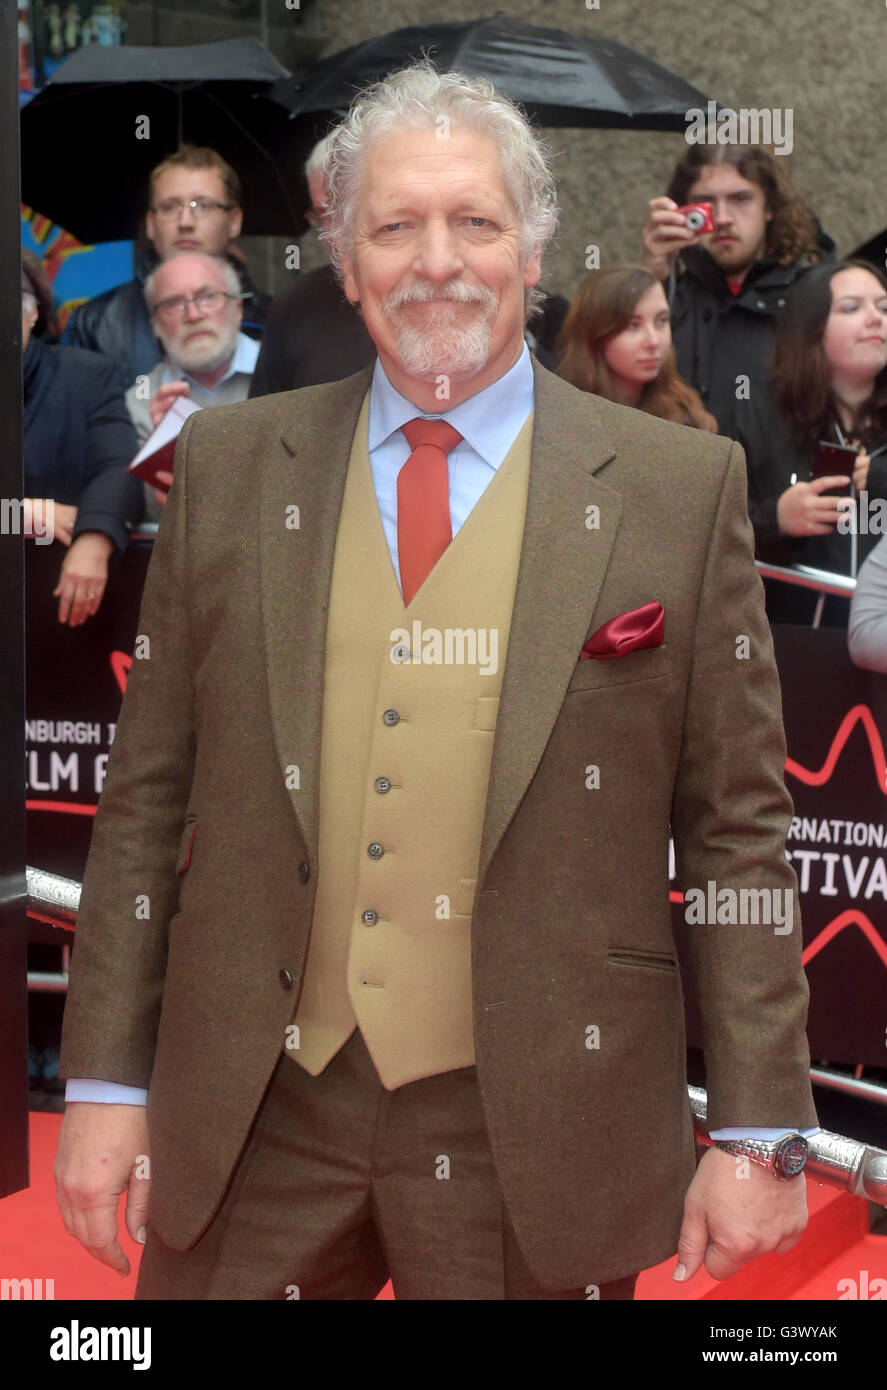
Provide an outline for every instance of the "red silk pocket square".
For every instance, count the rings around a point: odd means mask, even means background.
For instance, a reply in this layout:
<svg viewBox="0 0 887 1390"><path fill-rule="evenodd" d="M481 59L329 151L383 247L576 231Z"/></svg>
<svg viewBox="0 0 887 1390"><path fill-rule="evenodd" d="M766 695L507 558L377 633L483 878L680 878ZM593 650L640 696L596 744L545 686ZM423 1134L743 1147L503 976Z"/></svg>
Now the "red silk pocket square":
<svg viewBox="0 0 887 1390"><path fill-rule="evenodd" d="M664 638L664 607L659 601L651 601L638 608L616 616L601 626L585 644L580 654L580 659L607 659L621 657L631 652L660 646Z"/></svg>

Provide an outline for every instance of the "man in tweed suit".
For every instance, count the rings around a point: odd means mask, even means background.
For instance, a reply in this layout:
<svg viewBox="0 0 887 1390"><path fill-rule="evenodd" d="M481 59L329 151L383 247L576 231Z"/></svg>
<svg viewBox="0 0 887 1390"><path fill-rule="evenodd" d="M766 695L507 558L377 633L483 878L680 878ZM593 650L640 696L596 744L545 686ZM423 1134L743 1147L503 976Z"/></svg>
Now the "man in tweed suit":
<svg viewBox="0 0 887 1390"><path fill-rule="evenodd" d="M129 1234L145 1242L137 1297L175 1299L372 1298L389 1276L404 1299L631 1298L638 1270L679 1252L678 1278L705 1266L722 1279L761 1251L789 1249L806 1224L804 1176L788 1180L713 1146L697 1164L686 1089L683 999L668 907L667 850L671 829L682 887L795 896L796 881L782 851L789 818L778 683L746 516L744 462L738 446L581 394L531 360L521 336L557 212L543 148L519 112L487 83L417 65L362 93L329 144L327 237L348 298L358 303L379 355L374 367L344 381L201 413L186 424L144 594L139 637L86 869L62 1051L69 1100L55 1170L65 1226L115 1269L129 1268L116 1234L116 1195L127 1189ZM707 922L691 930L687 966L703 1017L712 1133L724 1140L816 1126L804 1029L807 1001L796 912L791 930Z"/></svg>

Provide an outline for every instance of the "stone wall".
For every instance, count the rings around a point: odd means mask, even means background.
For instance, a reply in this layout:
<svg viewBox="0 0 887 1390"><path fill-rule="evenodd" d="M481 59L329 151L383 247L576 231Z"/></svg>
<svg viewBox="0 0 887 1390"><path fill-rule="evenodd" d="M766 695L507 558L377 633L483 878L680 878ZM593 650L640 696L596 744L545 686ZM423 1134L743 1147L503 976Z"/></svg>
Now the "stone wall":
<svg viewBox="0 0 887 1390"><path fill-rule="evenodd" d="M887 6L878 0L639 0L599 0L596 10L577 0L497 0L510 16L534 23L614 38L657 60L719 101L735 108L792 108L794 149L790 161L796 181L845 255L887 225L884 64L887 53ZM556 129L546 132L554 152L562 207L561 230L545 264L544 286L571 296L585 272L585 246L598 243L603 261L636 257L648 199L661 192L684 145L683 136L640 132ZM445 6L423 0L307 0L297 15L282 0L215 0L129 0L130 42L164 43L197 42L247 32L261 34L263 17L269 45L283 63L293 67L298 52L313 49L322 57L389 29L430 21L469 19L498 8L471 0L449 0ZM259 277L276 288L285 278L282 245L249 248ZM316 264L315 247L304 245L302 266Z"/></svg>

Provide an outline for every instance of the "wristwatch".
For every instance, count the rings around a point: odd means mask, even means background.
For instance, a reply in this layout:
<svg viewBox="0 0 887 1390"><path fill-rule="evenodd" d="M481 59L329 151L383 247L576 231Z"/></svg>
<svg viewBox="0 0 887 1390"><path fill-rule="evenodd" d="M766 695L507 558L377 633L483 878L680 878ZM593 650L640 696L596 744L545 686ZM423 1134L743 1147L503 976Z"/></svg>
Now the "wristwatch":
<svg viewBox="0 0 887 1390"><path fill-rule="evenodd" d="M715 1146L728 1152L744 1156L773 1173L780 1180L787 1180L799 1176L805 1168L808 1157L808 1141L798 1132L788 1132L777 1140L769 1141L751 1139L713 1140Z"/></svg>

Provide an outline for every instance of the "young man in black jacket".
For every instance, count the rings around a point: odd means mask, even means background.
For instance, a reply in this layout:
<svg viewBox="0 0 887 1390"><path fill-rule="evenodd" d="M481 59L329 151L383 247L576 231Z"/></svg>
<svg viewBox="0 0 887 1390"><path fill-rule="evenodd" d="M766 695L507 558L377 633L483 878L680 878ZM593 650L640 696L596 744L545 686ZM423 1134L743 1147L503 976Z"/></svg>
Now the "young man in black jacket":
<svg viewBox="0 0 887 1390"><path fill-rule="evenodd" d="M260 338L270 297L256 289L240 256L234 253L234 244L242 231L241 185L237 174L217 152L208 148L186 145L155 167L150 178L150 205L146 215L146 233L151 245L138 260L135 278L101 294L79 307L68 322L63 342L100 353L112 361L123 392L131 385L137 376L149 373L162 359L163 351L153 330L143 288L145 280L161 261L190 250L213 256L226 255L238 273L244 295L242 331L252 338Z"/></svg>
<svg viewBox="0 0 887 1390"><path fill-rule="evenodd" d="M768 382L774 327L793 285L817 261L834 258L835 244L824 234L775 155L758 146L691 146L676 167L666 196L654 198L649 205L649 218L643 232L644 264L667 284L672 311L672 330L680 374L697 389L725 435L736 436L743 403ZM711 203L715 230L699 233L687 227L678 205Z"/></svg>

